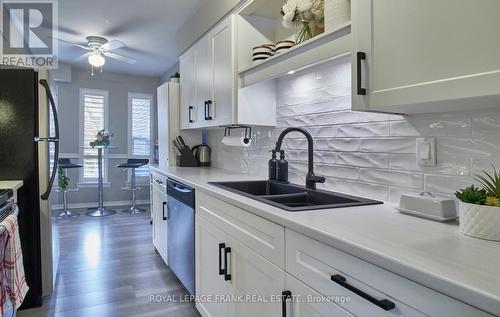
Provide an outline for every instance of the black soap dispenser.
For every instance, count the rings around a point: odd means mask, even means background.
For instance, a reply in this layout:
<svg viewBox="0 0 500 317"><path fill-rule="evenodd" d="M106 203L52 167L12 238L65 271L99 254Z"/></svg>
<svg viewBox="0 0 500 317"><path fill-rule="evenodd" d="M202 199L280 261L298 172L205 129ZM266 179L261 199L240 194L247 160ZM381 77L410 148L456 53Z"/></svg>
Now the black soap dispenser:
<svg viewBox="0 0 500 317"><path fill-rule="evenodd" d="M272 154L272 158L268 161L268 168L269 176L269 180L276 180L277 178L277 165L278 161L276 158L276 152L273 148L273 150L271 150Z"/></svg>
<svg viewBox="0 0 500 317"><path fill-rule="evenodd" d="M285 158L285 154L284 150L281 150L280 153L280 159L277 164L277 180L279 181L288 182L288 162Z"/></svg>

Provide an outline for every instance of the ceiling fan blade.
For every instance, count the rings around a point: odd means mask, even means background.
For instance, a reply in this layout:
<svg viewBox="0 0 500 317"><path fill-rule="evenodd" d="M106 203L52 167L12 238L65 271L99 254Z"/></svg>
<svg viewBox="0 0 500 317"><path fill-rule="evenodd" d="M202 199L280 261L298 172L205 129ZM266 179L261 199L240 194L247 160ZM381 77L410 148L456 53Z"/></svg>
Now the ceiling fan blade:
<svg viewBox="0 0 500 317"><path fill-rule="evenodd" d="M102 45L100 48L105 51L109 51L124 47L126 46L124 43L118 40L112 40Z"/></svg>
<svg viewBox="0 0 500 317"><path fill-rule="evenodd" d="M115 59L131 64L135 64L136 62L137 61L131 58L125 56L110 52L103 52L104 55L111 58Z"/></svg>
<svg viewBox="0 0 500 317"><path fill-rule="evenodd" d="M87 52L83 54L76 58L75 61L80 61L88 58L88 56L89 56L93 53L91 52Z"/></svg>
<svg viewBox="0 0 500 317"><path fill-rule="evenodd" d="M57 41L70 45L81 48L86 50L90 50L92 49L88 47L88 46L72 42L56 38L55 38Z"/></svg>

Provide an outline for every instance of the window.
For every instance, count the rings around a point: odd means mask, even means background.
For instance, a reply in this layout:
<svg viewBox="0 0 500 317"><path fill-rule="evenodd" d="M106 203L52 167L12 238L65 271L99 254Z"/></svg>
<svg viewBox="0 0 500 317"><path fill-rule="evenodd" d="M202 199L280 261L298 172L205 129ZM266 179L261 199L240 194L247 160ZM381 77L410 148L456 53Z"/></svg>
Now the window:
<svg viewBox="0 0 500 317"><path fill-rule="evenodd" d="M107 124L108 91L85 89L80 89L80 143L80 150L81 162L83 162L83 167L81 170L81 183L93 183L97 182L98 176L98 150L89 148L89 143L95 140L98 131L106 128ZM107 181L107 167L106 160L103 158L103 179ZM105 151L102 156L106 155Z"/></svg>
<svg viewBox="0 0 500 317"><path fill-rule="evenodd" d="M133 93L129 93L128 99L129 107L129 153L131 157L140 158L149 158L151 151L151 135L152 95ZM147 165L136 170L136 177L148 177L149 175Z"/></svg>

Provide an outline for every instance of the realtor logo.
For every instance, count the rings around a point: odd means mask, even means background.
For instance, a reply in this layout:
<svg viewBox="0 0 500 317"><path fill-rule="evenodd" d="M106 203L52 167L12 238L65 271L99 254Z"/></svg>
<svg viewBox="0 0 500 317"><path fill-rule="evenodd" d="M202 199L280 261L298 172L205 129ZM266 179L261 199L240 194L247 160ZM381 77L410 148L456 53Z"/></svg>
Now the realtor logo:
<svg viewBox="0 0 500 317"><path fill-rule="evenodd" d="M49 69L57 68L57 4L56 0L40 0L36 1L22 0L0 0L2 21L1 26L1 52L0 63L4 65L13 66L19 66Z"/></svg>

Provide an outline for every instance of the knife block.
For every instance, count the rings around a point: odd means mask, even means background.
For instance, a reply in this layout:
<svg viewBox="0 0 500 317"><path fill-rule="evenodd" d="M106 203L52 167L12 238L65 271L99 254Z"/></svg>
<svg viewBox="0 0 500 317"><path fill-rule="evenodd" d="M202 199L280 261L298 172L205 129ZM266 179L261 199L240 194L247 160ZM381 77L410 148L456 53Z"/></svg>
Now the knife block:
<svg viewBox="0 0 500 317"><path fill-rule="evenodd" d="M199 163L196 159L191 151L187 146L186 148L185 148L181 151L181 155L177 155L176 162L177 166L182 167L198 167Z"/></svg>

